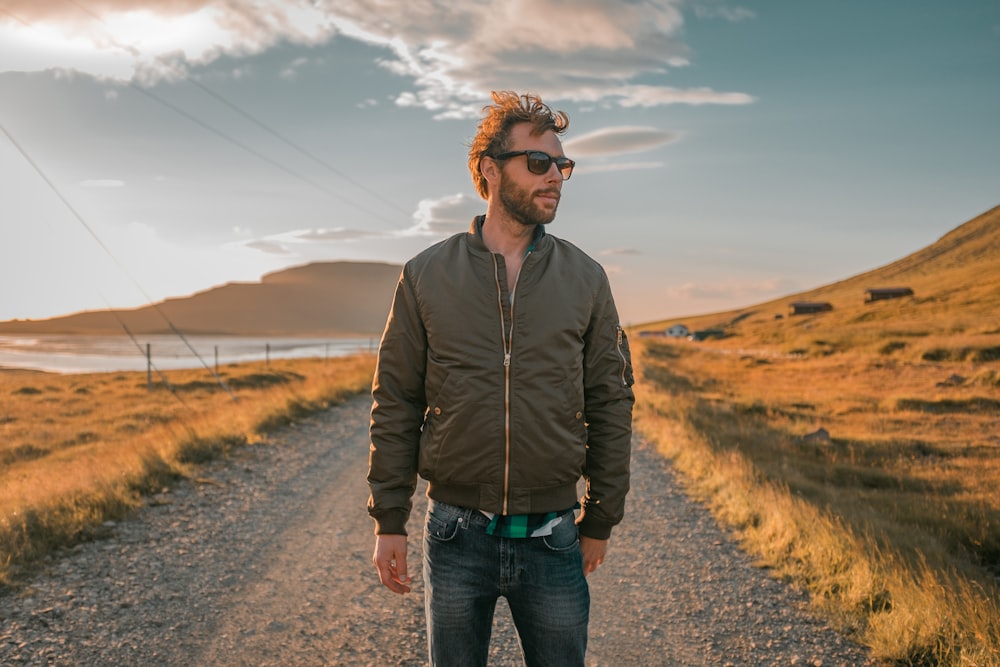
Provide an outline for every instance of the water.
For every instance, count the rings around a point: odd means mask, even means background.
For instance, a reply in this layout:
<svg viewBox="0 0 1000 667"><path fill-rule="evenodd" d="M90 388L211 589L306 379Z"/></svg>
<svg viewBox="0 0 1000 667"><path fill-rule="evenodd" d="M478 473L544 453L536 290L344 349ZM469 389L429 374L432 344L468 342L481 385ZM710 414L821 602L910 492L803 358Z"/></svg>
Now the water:
<svg viewBox="0 0 1000 667"><path fill-rule="evenodd" d="M147 370L146 345L149 345L153 366L161 370L195 368L205 366L214 367L218 353L218 364L276 359L344 356L364 351L374 351L378 341L373 338L300 338L213 336L186 336L194 353L179 337L172 335L153 335L137 336L138 345L126 336L52 335L0 335L0 368L32 369L62 373L112 372L119 371L143 371Z"/></svg>

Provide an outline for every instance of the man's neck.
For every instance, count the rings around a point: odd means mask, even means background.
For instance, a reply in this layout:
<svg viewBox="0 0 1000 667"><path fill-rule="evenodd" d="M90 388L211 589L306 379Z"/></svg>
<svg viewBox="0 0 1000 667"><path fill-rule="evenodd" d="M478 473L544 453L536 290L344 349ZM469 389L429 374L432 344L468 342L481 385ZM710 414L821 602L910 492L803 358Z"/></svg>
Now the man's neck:
<svg viewBox="0 0 1000 667"><path fill-rule="evenodd" d="M523 257L530 246L536 232L537 225L525 225L513 220L508 216L501 215L494 211L488 210L482 227L483 242L491 252L502 254L506 257Z"/></svg>

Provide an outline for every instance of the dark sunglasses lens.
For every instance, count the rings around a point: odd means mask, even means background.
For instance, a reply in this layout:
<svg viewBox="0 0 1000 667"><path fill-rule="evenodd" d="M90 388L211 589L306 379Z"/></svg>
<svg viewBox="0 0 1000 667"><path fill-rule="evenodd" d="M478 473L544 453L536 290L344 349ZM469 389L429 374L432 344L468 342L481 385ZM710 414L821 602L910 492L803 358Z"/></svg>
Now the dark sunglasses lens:
<svg viewBox="0 0 1000 667"><path fill-rule="evenodd" d="M528 170L532 173L540 175L545 174L550 167L553 160L550 156L543 152L531 152L527 154L527 164Z"/></svg>
<svg viewBox="0 0 1000 667"><path fill-rule="evenodd" d="M547 173L553 163L555 163L564 180L568 180L575 166L575 162L565 157L552 157L543 152L537 151L526 153L528 171L537 175L543 175Z"/></svg>

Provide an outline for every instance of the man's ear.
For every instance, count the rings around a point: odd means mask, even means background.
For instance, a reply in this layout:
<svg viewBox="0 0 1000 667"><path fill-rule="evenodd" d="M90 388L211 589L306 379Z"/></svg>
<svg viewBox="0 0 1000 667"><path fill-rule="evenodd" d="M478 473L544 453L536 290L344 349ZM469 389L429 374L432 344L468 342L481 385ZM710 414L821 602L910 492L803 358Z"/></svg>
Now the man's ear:
<svg viewBox="0 0 1000 667"><path fill-rule="evenodd" d="M492 185L497 182L500 177L500 167L498 162L491 158L484 157L484 158L480 160L479 167L481 173L488 183Z"/></svg>

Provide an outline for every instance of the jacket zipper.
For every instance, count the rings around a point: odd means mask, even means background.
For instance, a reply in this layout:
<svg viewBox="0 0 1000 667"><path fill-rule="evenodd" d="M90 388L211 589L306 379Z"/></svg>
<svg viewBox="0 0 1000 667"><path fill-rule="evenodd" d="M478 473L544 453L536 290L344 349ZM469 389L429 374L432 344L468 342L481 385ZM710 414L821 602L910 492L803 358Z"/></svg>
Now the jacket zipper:
<svg viewBox="0 0 1000 667"><path fill-rule="evenodd" d="M505 440L505 449L502 514L507 514L508 501L510 440L510 371L511 347L506 328L503 304L503 292L499 272L500 268L495 254L491 254L494 265L494 276L497 292L497 298L501 328L501 340L504 354L503 361L505 376L505 391L504 398L505 420L504 426ZM513 321L511 327L511 337L513 329Z"/></svg>
<svg viewBox="0 0 1000 667"><path fill-rule="evenodd" d="M628 382L626 375L628 366L627 360L623 351L623 346L624 330L620 325L616 325L616 350L621 362L620 380L623 387L628 387Z"/></svg>
<svg viewBox="0 0 1000 667"><path fill-rule="evenodd" d="M526 253L510 292L510 329L508 334L505 324L503 302L503 291L496 254L492 254L494 265L494 276L497 289L498 303L501 327L501 338L504 354L503 360L505 379L504 399L505 413L504 431L505 435L505 450L502 515L508 514L510 465L511 433L510 401L511 393L510 370L514 324L514 297L519 276L524 263L531 251Z"/></svg>

